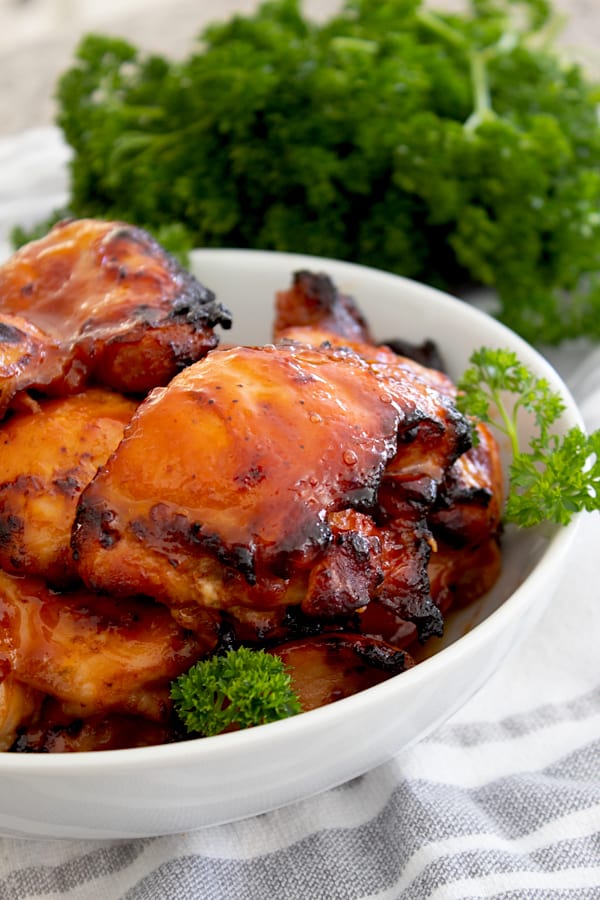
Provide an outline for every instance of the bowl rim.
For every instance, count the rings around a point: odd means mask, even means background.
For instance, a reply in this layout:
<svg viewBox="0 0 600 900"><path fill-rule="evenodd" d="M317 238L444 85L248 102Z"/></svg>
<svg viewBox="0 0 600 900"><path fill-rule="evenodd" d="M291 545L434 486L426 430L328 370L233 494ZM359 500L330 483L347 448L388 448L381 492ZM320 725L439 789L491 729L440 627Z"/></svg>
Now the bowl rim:
<svg viewBox="0 0 600 900"><path fill-rule="evenodd" d="M538 583L543 584L548 574L564 556L575 538L583 517L580 512L565 526L553 526L542 555L534 568L497 608L459 638L407 670L380 683L330 704L275 722L230 733L142 747L49 754L0 752L0 776L54 776L68 772L75 777L97 772L102 775L107 767L125 772L149 764L158 768L191 761L199 765L216 756L221 766L226 756L257 752L265 741L270 744L292 740L300 730L305 739L320 729L322 720L332 729L340 719L358 715L377 698L383 705L401 691L411 694L418 690L420 682L429 680L461 654L474 651L488 640L489 633L529 608ZM505 333L513 346L517 343L562 396L567 406L563 418L564 426L583 425L577 406L570 392L552 365L539 352L506 326L482 310L438 289L402 276L356 263L305 254L220 247L193 249L190 258L192 265L198 260L228 258L259 264L272 262L275 257L282 265L316 264L381 279L446 307L450 304L475 322L492 322L500 335ZM440 724L433 721L431 729Z"/></svg>

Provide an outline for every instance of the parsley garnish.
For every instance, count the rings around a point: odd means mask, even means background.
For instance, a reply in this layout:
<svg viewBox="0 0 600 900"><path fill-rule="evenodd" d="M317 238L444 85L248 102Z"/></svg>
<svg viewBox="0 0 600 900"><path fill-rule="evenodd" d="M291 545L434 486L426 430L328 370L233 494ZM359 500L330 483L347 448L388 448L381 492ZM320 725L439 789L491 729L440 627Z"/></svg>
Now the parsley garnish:
<svg viewBox="0 0 600 900"><path fill-rule="evenodd" d="M261 651L241 647L197 663L174 681L171 687L171 695L177 713L189 732L210 736L234 728L245 728L278 720L299 713L302 709L298 698L291 687L291 680L280 657Z"/></svg>
<svg viewBox="0 0 600 900"><path fill-rule="evenodd" d="M545 379L536 378L519 360L514 352L502 349L481 348L472 354L469 367L458 382L458 407L475 419L493 426L508 437L513 452L509 467L509 488L504 519L525 528L548 520L565 526L576 512L600 510L600 430L587 435L577 426L562 434L553 430L564 409L563 401ZM523 412L532 416L537 430L525 450L520 445L518 435L518 419Z"/></svg>

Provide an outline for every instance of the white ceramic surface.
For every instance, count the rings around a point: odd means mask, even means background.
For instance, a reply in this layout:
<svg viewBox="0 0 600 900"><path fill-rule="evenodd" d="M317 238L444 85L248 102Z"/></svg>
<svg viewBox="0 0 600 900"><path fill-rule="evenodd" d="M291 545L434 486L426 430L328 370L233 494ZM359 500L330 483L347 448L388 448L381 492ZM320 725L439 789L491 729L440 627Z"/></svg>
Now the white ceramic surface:
<svg viewBox="0 0 600 900"><path fill-rule="evenodd" d="M170 746L60 756L0 754L0 833L20 836L101 838L145 836L172 833L258 814L332 787L366 771L422 738L459 708L505 660L507 653L527 632L552 595L562 565L577 528L576 521L567 529L542 528L525 533L507 532L502 578L488 596L450 623L438 652L410 671L335 704L259 728ZM193 271L231 308L237 325L223 339L246 343L268 342L275 291L288 286L292 272L302 267L330 273L341 290L354 294L378 338L434 339L441 347L452 376L460 375L473 349L483 345L514 348L522 360L562 393L568 406L564 427L580 423L575 405L554 370L530 347L492 319L465 304L426 287L387 274L344 263L292 255L230 250L203 250L193 254Z"/></svg>

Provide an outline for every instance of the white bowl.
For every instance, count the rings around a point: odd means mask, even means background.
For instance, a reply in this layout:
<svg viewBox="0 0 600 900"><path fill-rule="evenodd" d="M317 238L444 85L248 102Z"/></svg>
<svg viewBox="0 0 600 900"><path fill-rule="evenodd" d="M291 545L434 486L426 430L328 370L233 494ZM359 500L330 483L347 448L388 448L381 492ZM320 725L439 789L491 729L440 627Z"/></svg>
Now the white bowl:
<svg viewBox="0 0 600 900"><path fill-rule="evenodd" d="M0 754L0 832L16 836L106 838L148 836L178 832L255 815L320 792L359 775L424 737L457 710L504 661L507 653L524 637L551 597L577 526L577 519L568 528L543 528L505 535L503 572L498 583L487 596L450 622L445 637L434 644L438 652L409 671L337 703L259 728L166 746L64 755ZM193 253L193 271L233 312L236 326L224 338L247 344L269 341L275 291L287 287L293 272L303 267L329 273L342 291L353 294L379 339L399 337L414 341L431 338L439 344L452 376L459 377L474 349L483 345L515 349L521 360L563 395L567 408L563 421L565 428L581 422L575 404L552 367L526 343L484 313L432 289L389 274L346 263L289 254L228 250L204 250Z"/></svg>

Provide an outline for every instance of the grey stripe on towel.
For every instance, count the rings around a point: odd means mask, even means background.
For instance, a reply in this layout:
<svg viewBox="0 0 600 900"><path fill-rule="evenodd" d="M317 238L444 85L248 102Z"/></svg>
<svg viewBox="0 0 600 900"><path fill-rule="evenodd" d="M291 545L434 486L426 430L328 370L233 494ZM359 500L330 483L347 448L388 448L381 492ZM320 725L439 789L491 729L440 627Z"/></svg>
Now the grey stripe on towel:
<svg viewBox="0 0 600 900"><path fill-rule="evenodd" d="M400 900L421 900L433 890L460 877L486 876L495 873L558 870L567 859L571 868L599 858L599 848L592 838L569 839L526 854L519 851L518 839L569 813L600 806L600 783L592 778L584 785L564 776L573 769L590 777L597 762L599 747L586 746L541 772L501 778L476 788L466 789L420 779L400 781L381 811L369 821L353 829L333 828L318 831L281 850L249 859L226 859L188 854L160 863L125 894L126 900L154 900L159 897L206 900L262 900L269 899L352 900L392 888L399 880L408 862L422 847L429 847L428 861L418 868L412 881L397 895ZM124 842L97 850L64 865L31 867L12 873L0 883L0 899L74 891L78 886L130 865L158 839ZM435 859L435 844L462 837L468 841L461 852L443 852ZM515 842L514 847L478 847L478 836ZM378 771L364 777L378 779Z"/></svg>

